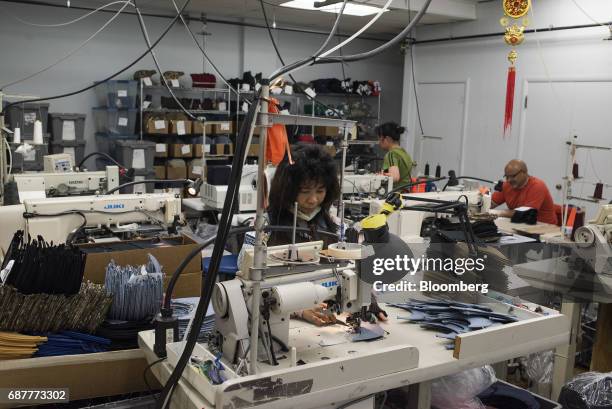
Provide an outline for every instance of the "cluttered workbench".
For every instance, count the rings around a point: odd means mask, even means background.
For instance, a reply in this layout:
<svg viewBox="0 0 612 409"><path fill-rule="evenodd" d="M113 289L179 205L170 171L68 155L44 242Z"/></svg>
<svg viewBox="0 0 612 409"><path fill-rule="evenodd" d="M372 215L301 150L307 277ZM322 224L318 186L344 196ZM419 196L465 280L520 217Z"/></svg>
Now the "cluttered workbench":
<svg viewBox="0 0 612 409"><path fill-rule="evenodd" d="M567 342L569 335L569 324L566 317L548 310L542 314L504 304L481 295L480 302L499 313L512 313L519 321L459 335L454 342L454 350L448 348L453 342L436 336L435 332L429 331L405 320L411 313L388 304L383 305L389 316L388 321L381 324L386 334L381 338L367 343L352 343L342 346L346 354L351 354L356 358L369 354L385 362L385 366L376 365L360 366L359 361L344 357L329 357L335 340L341 339L346 330L343 326L318 327L300 320L290 320L290 343L298 348L298 354L306 351L311 360L307 365L277 369L260 363L261 373L227 381L213 389L212 399L204 397L208 393L196 379L202 382L207 378L188 375L194 370L188 367L173 396L172 406L184 408L236 408L266 404L266 408L322 408L347 402L379 392L400 387L410 386L411 409L430 408L430 394L428 381L467 369L498 362L530 353L550 349ZM150 364L159 359L153 352L154 336L152 331L139 333L139 344ZM166 381L172 369L169 359L151 367L151 371L162 384ZM287 392L298 379L311 386L296 393ZM321 378L299 377L308 373L309 367L321 367ZM383 294L383 299L398 298L398 294ZM269 390L258 389L258 385L268 384L272 385ZM279 360L279 367L288 366ZM397 355L399 347L403 353Z"/></svg>

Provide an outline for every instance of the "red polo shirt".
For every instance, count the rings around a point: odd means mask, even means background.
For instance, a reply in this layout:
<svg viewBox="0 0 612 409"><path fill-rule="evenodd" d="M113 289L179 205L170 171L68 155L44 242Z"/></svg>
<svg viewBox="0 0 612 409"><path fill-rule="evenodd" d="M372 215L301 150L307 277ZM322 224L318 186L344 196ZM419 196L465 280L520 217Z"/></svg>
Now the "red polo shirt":
<svg viewBox="0 0 612 409"><path fill-rule="evenodd" d="M522 189L515 189L507 182L503 182L503 187L501 192L493 192L492 201L499 205L506 203L508 208L512 210L522 206L534 208L538 210L538 216L537 220L544 223L557 224L557 217L554 208L554 203L551 195L545 183L537 177L529 176L527 183Z"/></svg>

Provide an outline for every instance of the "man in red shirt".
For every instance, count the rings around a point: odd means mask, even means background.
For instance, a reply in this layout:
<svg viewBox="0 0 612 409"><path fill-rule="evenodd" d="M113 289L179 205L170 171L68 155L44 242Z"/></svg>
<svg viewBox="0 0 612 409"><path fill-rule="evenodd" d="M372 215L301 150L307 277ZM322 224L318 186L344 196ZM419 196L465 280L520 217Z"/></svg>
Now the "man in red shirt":
<svg viewBox="0 0 612 409"><path fill-rule="evenodd" d="M501 192L495 192L492 197L492 209L502 204L506 203L509 210L502 210L494 212L503 217L511 217L514 213L514 209L521 207L528 207L537 209L538 213L537 221L552 224L557 224L557 218L552 197L545 183L540 179L529 175L527 167L523 161L517 159L509 161L504 170L506 182L503 185Z"/></svg>

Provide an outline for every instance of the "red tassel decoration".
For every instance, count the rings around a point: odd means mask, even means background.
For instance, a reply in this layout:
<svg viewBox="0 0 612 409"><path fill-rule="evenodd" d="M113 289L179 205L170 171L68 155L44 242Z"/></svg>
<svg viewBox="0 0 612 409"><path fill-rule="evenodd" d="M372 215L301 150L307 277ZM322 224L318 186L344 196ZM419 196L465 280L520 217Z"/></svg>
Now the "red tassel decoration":
<svg viewBox="0 0 612 409"><path fill-rule="evenodd" d="M512 125L513 110L516 73L515 68L512 66L508 68L507 86L506 101L505 109L504 128L504 138L510 137L511 133Z"/></svg>

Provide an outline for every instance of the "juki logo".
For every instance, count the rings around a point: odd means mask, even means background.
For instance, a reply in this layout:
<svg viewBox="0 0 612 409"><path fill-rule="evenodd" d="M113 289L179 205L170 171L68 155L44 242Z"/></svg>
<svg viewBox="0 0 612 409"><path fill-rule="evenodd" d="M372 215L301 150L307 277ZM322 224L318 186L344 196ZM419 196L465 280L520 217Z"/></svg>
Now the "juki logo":
<svg viewBox="0 0 612 409"><path fill-rule="evenodd" d="M337 281L327 281L329 282L325 282L321 283L322 286L328 288L333 287L338 285Z"/></svg>
<svg viewBox="0 0 612 409"><path fill-rule="evenodd" d="M126 205L118 203L112 204L114 203L109 203L104 206L104 209L123 209L125 206Z"/></svg>

